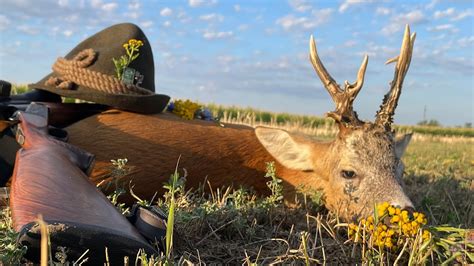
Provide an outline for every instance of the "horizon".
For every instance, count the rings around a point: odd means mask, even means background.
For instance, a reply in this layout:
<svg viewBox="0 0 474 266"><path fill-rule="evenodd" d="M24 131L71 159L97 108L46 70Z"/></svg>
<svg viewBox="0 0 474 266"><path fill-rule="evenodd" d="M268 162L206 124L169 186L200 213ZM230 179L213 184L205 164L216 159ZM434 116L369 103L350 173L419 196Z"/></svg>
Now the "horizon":
<svg viewBox="0 0 474 266"><path fill-rule="evenodd" d="M311 1L299 0L279 1L277 5L269 1L184 0L180 1L134 1L3 0L0 21L0 78L16 84L35 83L51 71L51 66L57 57L65 55L82 40L107 27L120 22L133 22L142 28L151 44L154 56L156 93L166 94L171 97L230 106L250 107L261 110L323 117L325 113L335 109L334 103L318 78L309 60L309 35L314 35L321 60L335 80L341 85L346 80L353 83L364 54L368 54L369 60L364 86L354 103L354 108L362 120L373 120L393 77L394 64L384 65L385 60L398 55L403 35L404 24L409 24L412 32L418 33L413 56L395 115L395 123L401 125L414 125L423 120L437 120L442 126L453 127L473 122L473 83L474 66L473 3L469 1L420 1L416 3L401 1Z"/></svg>

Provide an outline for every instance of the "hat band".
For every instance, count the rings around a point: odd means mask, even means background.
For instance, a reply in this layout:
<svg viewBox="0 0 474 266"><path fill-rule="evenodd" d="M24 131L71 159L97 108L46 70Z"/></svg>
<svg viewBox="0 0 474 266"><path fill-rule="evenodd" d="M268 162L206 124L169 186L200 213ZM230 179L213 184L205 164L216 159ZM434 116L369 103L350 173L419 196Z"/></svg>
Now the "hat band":
<svg viewBox="0 0 474 266"><path fill-rule="evenodd" d="M52 68L54 72L60 75L60 78L56 77L51 77L44 83L47 85L51 85L61 89L71 90L74 84L83 86L105 93L111 94L146 95L151 95L155 93L138 86L130 84L125 84L115 77L87 69L94 61L96 57L96 52L92 49L85 49L80 52L71 60L59 57L53 65Z"/></svg>

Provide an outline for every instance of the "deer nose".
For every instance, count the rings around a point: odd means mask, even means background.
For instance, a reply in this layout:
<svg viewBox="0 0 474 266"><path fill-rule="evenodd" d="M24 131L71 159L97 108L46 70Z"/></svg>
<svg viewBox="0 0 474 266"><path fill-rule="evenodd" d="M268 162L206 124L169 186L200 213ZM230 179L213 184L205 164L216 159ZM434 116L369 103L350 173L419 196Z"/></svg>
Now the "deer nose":
<svg viewBox="0 0 474 266"><path fill-rule="evenodd" d="M407 211L409 211L407 212L411 214L415 212L415 209L412 207L406 207L402 209Z"/></svg>

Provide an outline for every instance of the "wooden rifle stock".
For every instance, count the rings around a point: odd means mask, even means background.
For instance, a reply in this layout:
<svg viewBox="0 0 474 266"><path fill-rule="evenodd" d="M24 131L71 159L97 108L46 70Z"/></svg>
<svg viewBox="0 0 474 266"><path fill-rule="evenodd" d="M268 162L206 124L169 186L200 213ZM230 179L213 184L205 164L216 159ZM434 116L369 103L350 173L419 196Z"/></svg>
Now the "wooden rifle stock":
<svg viewBox="0 0 474 266"><path fill-rule="evenodd" d="M93 265L105 263L105 247L108 247L108 258L113 265L123 263L123 257L128 256L133 259L136 255L139 249L143 249L150 255L156 252L128 221L89 180L86 174L92 167L94 159L93 155L76 147L48 136L47 123L46 119L38 115L19 112L19 122L16 137L22 147L17 153L11 188L10 204L14 229L20 233L19 242L28 246L27 258L35 262L39 260L40 249L39 245L41 236L40 231L36 222L40 213L48 226L53 253L60 247L66 247L68 251L67 255L70 262L77 259L89 248L89 261Z"/></svg>

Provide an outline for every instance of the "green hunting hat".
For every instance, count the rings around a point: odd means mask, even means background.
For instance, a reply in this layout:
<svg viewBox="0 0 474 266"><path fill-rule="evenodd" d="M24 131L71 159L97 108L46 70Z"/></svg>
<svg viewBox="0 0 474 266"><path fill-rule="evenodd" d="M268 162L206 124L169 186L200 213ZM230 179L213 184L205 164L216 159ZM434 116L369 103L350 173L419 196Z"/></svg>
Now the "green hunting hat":
<svg viewBox="0 0 474 266"><path fill-rule="evenodd" d="M154 65L153 56L150 44L142 30L136 25L129 23L124 23L112 26L101 31L83 41L68 53L64 58L60 57L53 65L53 72L36 83L28 85L32 89L40 89L49 91L65 97L71 97L106 105L120 109L141 113L158 113L163 111L169 100L169 96L161 94L155 94L154 73Z"/></svg>

